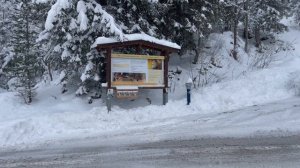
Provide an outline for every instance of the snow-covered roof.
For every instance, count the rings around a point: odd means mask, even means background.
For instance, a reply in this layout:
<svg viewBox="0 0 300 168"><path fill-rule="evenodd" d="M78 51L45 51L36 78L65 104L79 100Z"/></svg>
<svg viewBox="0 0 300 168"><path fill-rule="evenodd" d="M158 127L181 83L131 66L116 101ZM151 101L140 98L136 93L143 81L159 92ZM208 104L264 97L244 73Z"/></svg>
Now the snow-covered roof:
<svg viewBox="0 0 300 168"><path fill-rule="evenodd" d="M164 46L176 49L181 49L181 48L178 44L168 41L164 39L158 39L156 38L143 33L139 33L135 34L124 34L124 36L123 41L120 41L114 38L100 37L97 38L95 42L92 46L92 48L98 47L96 46L98 45L109 44L113 43L122 42L139 41L140 40L149 42Z"/></svg>

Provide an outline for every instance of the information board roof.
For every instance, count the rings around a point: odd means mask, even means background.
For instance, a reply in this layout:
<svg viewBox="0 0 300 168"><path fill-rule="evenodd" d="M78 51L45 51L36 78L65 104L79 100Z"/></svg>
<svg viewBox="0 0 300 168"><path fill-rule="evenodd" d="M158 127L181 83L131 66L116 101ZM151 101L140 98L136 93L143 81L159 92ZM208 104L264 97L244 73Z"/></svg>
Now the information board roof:
<svg viewBox="0 0 300 168"><path fill-rule="evenodd" d="M140 34L124 34L124 36L123 41L120 41L114 38L100 37L97 38L95 42L92 46L92 48L96 47L100 49L107 48L112 47L110 48L115 48L119 47L128 46L140 45L145 47L157 49L161 50L176 51L181 49L181 48L178 44L162 39L158 39L156 38L143 33L138 33Z"/></svg>

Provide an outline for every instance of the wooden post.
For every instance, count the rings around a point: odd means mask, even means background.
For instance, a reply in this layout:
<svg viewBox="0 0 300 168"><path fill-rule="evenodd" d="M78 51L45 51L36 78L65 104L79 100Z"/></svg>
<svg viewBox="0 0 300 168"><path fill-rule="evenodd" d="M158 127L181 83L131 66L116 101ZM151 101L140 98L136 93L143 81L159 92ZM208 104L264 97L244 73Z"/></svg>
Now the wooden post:
<svg viewBox="0 0 300 168"><path fill-rule="evenodd" d="M167 88L164 88L163 91L163 105L166 105L168 102L168 93Z"/></svg>
<svg viewBox="0 0 300 168"><path fill-rule="evenodd" d="M169 64L169 55L170 54L166 53L164 63L164 68L165 66L164 71L165 80L164 78L165 88L168 88L168 72L169 66L168 68Z"/></svg>
<svg viewBox="0 0 300 168"><path fill-rule="evenodd" d="M106 103L108 112L112 111L111 110L111 100L112 94L108 92L110 91L108 90L111 90L111 62L112 52L112 48L108 48L107 51L107 56L106 60L107 58L106 74L107 78L106 76L107 80L107 92Z"/></svg>
<svg viewBox="0 0 300 168"><path fill-rule="evenodd" d="M167 52L166 51L162 51L161 54L161 55L165 57L164 62L164 86L165 84L163 91L163 105L166 105L168 101L168 91L167 93L168 85L168 66L169 56Z"/></svg>
<svg viewBox="0 0 300 168"><path fill-rule="evenodd" d="M111 62L112 52L112 48L108 48L107 51L107 70L106 68L107 72L107 84L108 84L107 86L109 90L111 87Z"/></svg>

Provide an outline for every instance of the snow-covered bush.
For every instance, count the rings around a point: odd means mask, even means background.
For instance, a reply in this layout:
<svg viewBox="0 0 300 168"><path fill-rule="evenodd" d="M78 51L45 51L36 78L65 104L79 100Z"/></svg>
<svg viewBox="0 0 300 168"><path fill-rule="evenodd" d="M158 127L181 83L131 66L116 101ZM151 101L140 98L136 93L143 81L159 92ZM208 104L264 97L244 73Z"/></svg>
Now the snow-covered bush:
<svg viewBox="0 0 300 168"><path fill-rule="evenodd" d="M295 72L290 74L290 79L287 83L286 85L287 89L293 91L296 96L300 96L300 71Z"/></svg>

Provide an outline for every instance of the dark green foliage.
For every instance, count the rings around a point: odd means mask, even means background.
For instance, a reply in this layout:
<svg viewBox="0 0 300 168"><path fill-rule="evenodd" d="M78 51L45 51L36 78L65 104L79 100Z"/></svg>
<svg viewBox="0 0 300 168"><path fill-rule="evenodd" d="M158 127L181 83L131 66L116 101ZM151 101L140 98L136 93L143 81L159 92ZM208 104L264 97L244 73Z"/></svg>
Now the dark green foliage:
<svg viewBox="0 0 300 168"><path fill-rule="evenodd" d="M236 52L237 47L238 30L242 28L240 23L244 23L247 15L247 29L250 35L254 36L256 46L261 47L261 39L287 29L280 21L284 16L296 15L295 19L300 23L300 6L298 1L294 0L190 0L160 0L156 2L151 2L147 0L72 0L67 1L51 0L43 4L37 4L30 0L16 0L10 1L0 0L3 5L0 8L0 87L6 87L8 79L13 82L28 103L32 101L35 85L42 75L49 76L49 80L54 80L53 71L61 72L60 80L63 87L63 92L67 91L67 86L79 87L77 95L89 94L93 97L99 97L99 83L105 82L105 54L99 53L90 47L98 36L112 37L121 40L124 33L145 33L158 38L163 38L177 43L183 47L180 54L192 50L195 55L192 63L202 63L201 53L207 38L212 32L234 31L234 46L232 50ZM66 7L58 8L51 26L44 24L50 10L58 1L71 3ZM80 23L78 7L79 3L83 3L86 9L83 13L87 23L87 28ZM245 7L247 2L249 6Z"/></svg>
<svg viewBox="0 0 300 168"><path fill-rule="evenodd" d="M300 26L300 1L298 0L288 0L292 2L288 3L289 6L292 10L291 9L289 14L292 15L294 15L294 19L296 23Z"/></svg>
<svg viewBox="0 0 300 168"><path fill-rule="evenodd" d="M37 6L33 5L30 0L16 0L14 5L13 12L10 18L11 22L11 41L10 41L12 48L12 58L7 65L3 70L9 78L13 81L12 84L19 92L24 99L27 104L31 103L35 95L35 86L39 77L43 73L39 63L38 56L39 52L35 42L38 35L39 29L35 23L38 11Z"/></svg>

